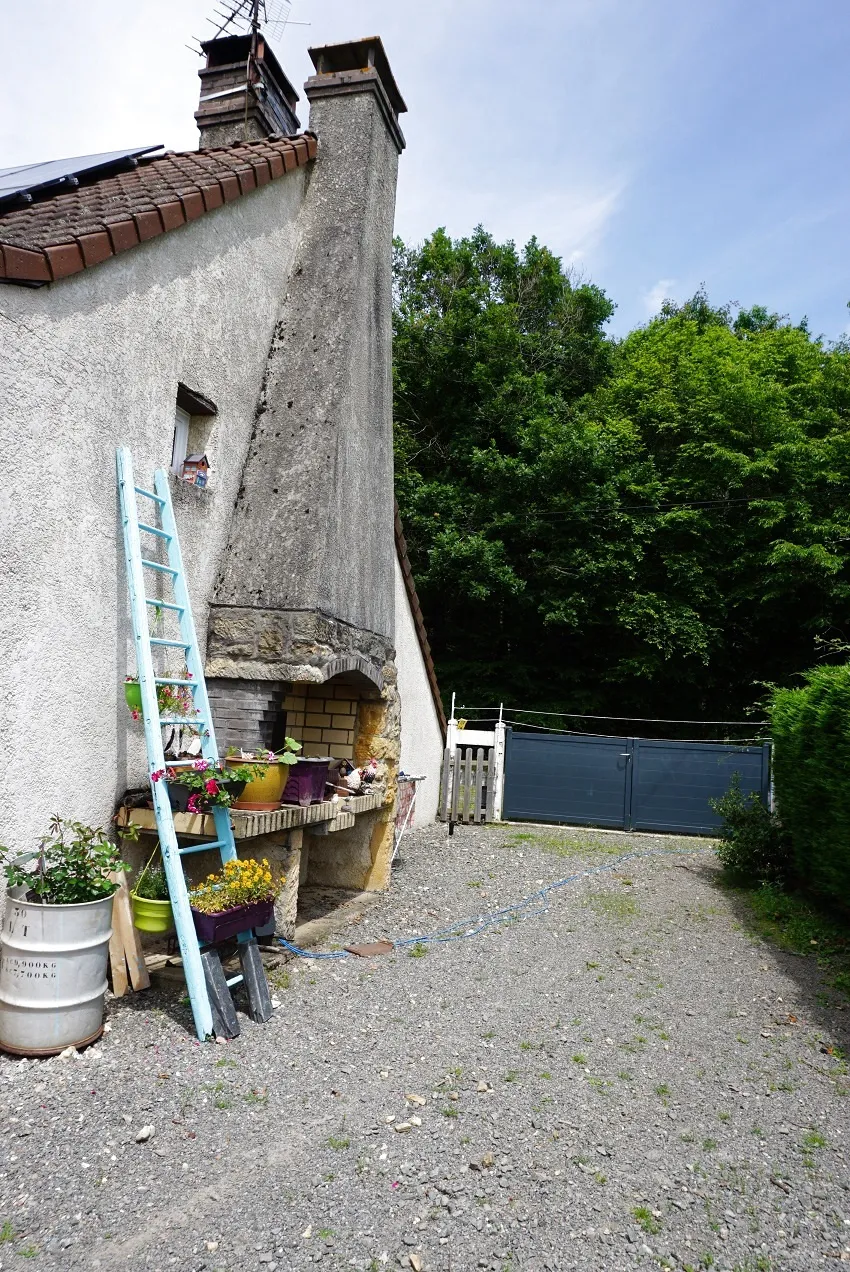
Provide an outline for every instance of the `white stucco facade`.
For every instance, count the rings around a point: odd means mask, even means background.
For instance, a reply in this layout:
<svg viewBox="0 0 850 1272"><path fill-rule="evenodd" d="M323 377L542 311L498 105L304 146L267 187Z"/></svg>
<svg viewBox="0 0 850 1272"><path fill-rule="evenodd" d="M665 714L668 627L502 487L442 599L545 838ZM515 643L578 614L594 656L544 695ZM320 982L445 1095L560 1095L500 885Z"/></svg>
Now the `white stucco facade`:
<svg viewBox="0 0 850 1272"><path fill-rule="evenodd" d="M396 661L401 712L401 736L400 767L406 774L426 776L426 781L419 783L413 824L419 826L435 821L438 806L440 775L444 744L441 723L434 701L400 564L396 558L395 566Z"/></svg>
<svg viewBox="0 0 850 1272"><path fill-rule="evenodd" d="M9 286L0 289L0 644L0 744L4 760L0 790L0 839L21 852L32 847L54 812L92 824L106 825L125 789L146 780L142 727L132 723L123 698L122 681L135 670L115 478L115 447L122 443L132 450L138 484L149 485L155 468L170 464L178 381L206 396L218 407L203 445L215 471L210 490L202 492L175 482L175 509L198 631L203 645L210 593L218 570L252 429L272 333L295 248L297 215L305 193L305 171L300 168L239 200L66 280L37 289Z"/></svg>

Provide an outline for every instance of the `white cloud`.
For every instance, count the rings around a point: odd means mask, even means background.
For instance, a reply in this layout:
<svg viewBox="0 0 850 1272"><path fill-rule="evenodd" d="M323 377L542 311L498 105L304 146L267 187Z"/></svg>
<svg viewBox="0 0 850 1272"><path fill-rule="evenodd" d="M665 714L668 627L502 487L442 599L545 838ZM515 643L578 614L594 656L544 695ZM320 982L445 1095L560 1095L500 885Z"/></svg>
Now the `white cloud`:
<svg viewBox="0 0 850 1272"><path fill-rule="evenodd" d="M646 314L650 317L658 314L664 301L671 298L672 290L676 285L677 279L663 278L657 281L648 291L643 294L642 300Z"/></svg>
<svg viewBox="0 0 850 1272"><path fill-rule="evenodd" d="M624 183L601 188L554 190L539 194L524 194L520 189L513 190L486 188L435 190L433 180L428 180L428 198L420 184L422 174L411 174L410 178L402 171L397 212L397 231L409 241L419 241L443 222L450 234L456 237L469 233L479 222L499 241L513 239L520 248L534 235L543 244L562 257L565 266L584 264L598 248L620 204Z"/></svg>

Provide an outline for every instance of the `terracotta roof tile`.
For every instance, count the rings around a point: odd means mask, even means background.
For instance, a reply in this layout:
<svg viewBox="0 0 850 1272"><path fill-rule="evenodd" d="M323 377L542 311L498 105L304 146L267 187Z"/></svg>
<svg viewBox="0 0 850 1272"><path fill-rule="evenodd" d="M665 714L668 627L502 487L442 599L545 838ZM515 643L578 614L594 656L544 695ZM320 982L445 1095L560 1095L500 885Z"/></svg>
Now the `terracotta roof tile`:
<svg viewBox="0 0 850 1272"><path fill-rule="evenodd" d="M142 158L134 170L100 178L71 191L33 202L29 205L0 212L0 277L18 283L42 283L64 278L142 242L183 225L278 178L315 157L318 143L312 134L288 138L277 137L194 152L171 152L152 158Z"/></svg>

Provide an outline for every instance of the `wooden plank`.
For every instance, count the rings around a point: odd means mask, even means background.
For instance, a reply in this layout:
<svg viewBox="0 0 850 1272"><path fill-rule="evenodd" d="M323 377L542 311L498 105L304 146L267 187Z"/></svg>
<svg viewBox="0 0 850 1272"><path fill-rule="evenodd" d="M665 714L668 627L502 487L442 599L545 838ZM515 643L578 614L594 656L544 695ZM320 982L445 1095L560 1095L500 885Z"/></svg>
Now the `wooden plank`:
<svg viewBox="0 0 850 1272"><path fill-rule="evenodd" d="M497 747L495 746L490 750L487 768L485 812L484 816L485 822L493 822L495 818L495 794L497 763Z"/></svg>
<svg viewBox="0 0 850 1272"><path fill-rule="evenodd" d="M439 819L445 822L448 818L450 789L451 789L452 756L450 750L446 748L443 755L443 760L441 778L440 805Z"/></svg>
<svg viewBox="0 0 850 1272"><path fill-rule="evenodd" d="M452 759L453 773L451 805L452 809L450 821L458 822L461 808L462 768L462 760L460 748L456 748Z"/></svg>
<svg viewBox="0 0 850 1272"><path fill-rule="evenodd" d="M115 914L115 900L113 900L113 909L112 932L109 943L109 959L113 994L119 998L126 994L129 984L124 948L118 930Z"/></svg>
<svg viewBox="0 0 850 1272"><path fill-rule="evenodd" d="M479 822L484 821L484 790L486 778L484 762L484 748L478 747L476 754L475 810L474 821Z"/></svg>
<svg viewBox="0 0 850 1272"><path fill-rule="evenodd" d="M472 749L467 747L464 765L464 810L465 816L461 819L468 822L474 820L474 805Z"/></svg>
<svg viewBox="0 0 850 1272"><path fill-rule="evenodd" d="M150 988L150 978L145 963L138 931L133 924L130 898L125 875L122 871L111 874L110 878L119 886L113 900L113 925L123 949L129 972L130 982L134 990Z"/></svg>

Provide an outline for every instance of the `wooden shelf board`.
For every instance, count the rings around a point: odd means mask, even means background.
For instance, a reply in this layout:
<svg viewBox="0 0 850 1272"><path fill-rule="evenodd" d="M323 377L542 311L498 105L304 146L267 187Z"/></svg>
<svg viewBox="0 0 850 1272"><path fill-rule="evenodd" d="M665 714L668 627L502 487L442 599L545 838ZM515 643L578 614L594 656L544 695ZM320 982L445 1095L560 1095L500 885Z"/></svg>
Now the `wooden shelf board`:
<svg viewBox="0 0 850 1272"><path fill-rule="evenodd" d="M380 808L386 795L382 789L366 795L341 798L337 802L329 801L304 807L288 805L270 812L256 812L231 809L231 818L235 838L239 840L290 829L327 824L327 830L347 828L353 824L345 814L357 815ZM174 813L174 823L177 834L191 838L215 838L214 818L210 815ZM119 826L132 822L144 833L157 833L154 809L137 808L131 809L121 808L116 821ZM338 818L341 824L336 828L332 825Z"/></svg>

